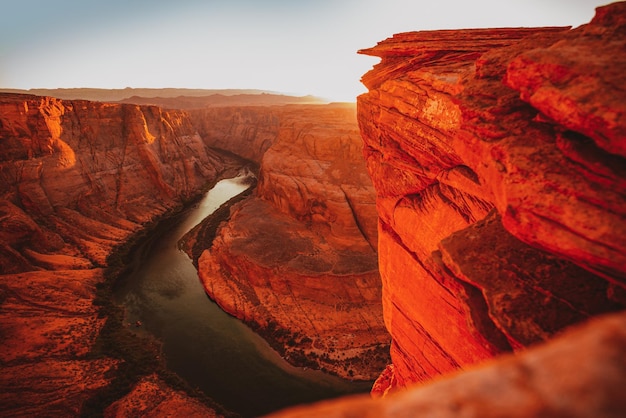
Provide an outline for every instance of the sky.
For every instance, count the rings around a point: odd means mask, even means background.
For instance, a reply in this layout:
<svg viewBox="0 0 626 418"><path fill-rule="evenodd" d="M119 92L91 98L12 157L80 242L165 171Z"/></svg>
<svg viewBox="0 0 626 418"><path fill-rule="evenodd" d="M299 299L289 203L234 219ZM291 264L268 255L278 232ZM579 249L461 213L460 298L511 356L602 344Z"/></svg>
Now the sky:
<svg viewBox="0 0 626 418"><path fill-rule="evenodd" d="M423 30L492 27L577 26L586 23L593 17L595 8L612 1L583 0L255 0L0 0L0 88L60 88L83 87L107 88L144 87L160 88L165 87L218 89L229 88L259 89L298 95L311 94L334 101L354 101L356 96L366 90L359 80L379 59L357 54L357 50L370 47L396 33Z"/></svg>

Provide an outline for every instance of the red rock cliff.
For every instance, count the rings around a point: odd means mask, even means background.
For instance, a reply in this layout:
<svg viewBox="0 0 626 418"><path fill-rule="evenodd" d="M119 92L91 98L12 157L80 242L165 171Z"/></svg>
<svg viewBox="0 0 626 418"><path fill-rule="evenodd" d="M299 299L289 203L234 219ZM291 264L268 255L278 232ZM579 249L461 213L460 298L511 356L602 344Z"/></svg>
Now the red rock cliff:
<svg viewBox="0 0 626 418"><path fill-rule="evenodd" d="M386 365L389 339L382 318L380 278L377 269L376 242L376 219L374 192L362 158L362 148L353 105L327 105L214 110L210 112L226 112L229 116L222 119L222 124L230 118L230 145L253 155L262 154L259 183L256 194L232 208L229 221L220 228L212 245L198 258L199 274L208 293L226 311L253 325L295 364L322 368L347 378L373 380Z"/></svg>
<svg viewBox="0 0 626 418"><path fill-rule="evenodd" d="M200 109L193 109L188 111L193 124L204 141L211 146L229 151L259 164L265 153L278 137L281 117L285 108L284 106L229 106L227 107L215 107ZM294 106L293 109L306 109L308 106Z"/></svg>
<svg viewBox="0 0 626 418"><path fill-rule="evenodd" d="M395 417L399 416L474 417L623 417L626 411L623 389L626 384L626 333L624 245L625 207L626 81L626 2L599 8L591 23L573 30L554 28L438 31L400 34L362 52L383 58L381 63L363 77L370 91L358 98L358 114L369 170L376 188L379 216L379 262L382 276L385 322L392 336L392 364L378 381L374 394L387 393L383 398L356 397L294 408L272 415L277 417ZM593 317L612 309L620 312ZM488 359L507 350L511 353ZM413 385L405 390L388 390Z"/></svg>
<svg viewBox="0 0 626 418"><path fill-rule="evenodd" d="M65 101L47 97L1 94L0 99L0 328L3 343L0 349L0 407L3 415L21 416L50 415L67 416L78 415L84 402L98 389L107 385L119 361L111 358L94 359L88 356L104 322L93 302L97 284L103 282L107 259L112 250L145 224L200 192L225 167L221 157L207 149L183 113L133 105L116 105L83 101Z"/></svg>
<svg viewBox="0 0 626 418"><path fill-rule="evenodd" d="M379 256L385 321L392 338L392 363L377 390L406 386L461 369L507 351L517 351L546 340L562 328L604 312L623 309L626 298L626 152L626 54L625 3L599 9L591 23L580 28L494 29L400 33L360 53L381 57L381 62L362 78L369 91L358 98L358 118L365 146L364 153L376 191L379 220Z"/></svg>

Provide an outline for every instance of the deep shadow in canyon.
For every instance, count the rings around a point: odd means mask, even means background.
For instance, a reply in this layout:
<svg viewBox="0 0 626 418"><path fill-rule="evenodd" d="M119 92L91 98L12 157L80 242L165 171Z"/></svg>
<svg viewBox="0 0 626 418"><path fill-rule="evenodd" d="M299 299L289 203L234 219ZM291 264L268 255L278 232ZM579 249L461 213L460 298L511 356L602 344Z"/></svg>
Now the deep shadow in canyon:
<svg viewBox="0 0 626 418"><path fill-rule="evenodd" d="M164 358L167 368L182 378L192 387L198 388L229 410L245 416L259 416L288 406L337 396L357 391L362 392L370 390L371 382L353 383L310 369L292 367L259 336L238 320L225 313L208 299L198 279L198 274L188 256L177 248L182 236L208 215L215 229L219 223L219 210L225 212L254 181L251 173L218 182L199 203L184 211L179 221L155 231L133 251L126 265L132 267L117 282L115 298L127 311L123 326L138 331L147 331L161 342L160 356ZM244 393L247 402L240 402ZM218 219L213 219L217 211Z"/></svg>

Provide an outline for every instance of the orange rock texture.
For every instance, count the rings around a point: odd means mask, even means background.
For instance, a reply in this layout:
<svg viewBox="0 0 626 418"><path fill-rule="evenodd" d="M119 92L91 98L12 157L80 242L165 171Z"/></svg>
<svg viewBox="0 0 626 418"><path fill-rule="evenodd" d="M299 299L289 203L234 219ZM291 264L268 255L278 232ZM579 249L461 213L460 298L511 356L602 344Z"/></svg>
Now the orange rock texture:
<svg viewBox="0 0 626 418"><path fill-rule="evenodd" d="M213 418L222 416L214 411L208 410L206 406L200 402L191 398L183 392L175 391L164 383L155 375L151 375L142 379L127 396L115 402L105 409L103 416L107 418L160 417L176 416Z"/></svg>
<svg viewBox="0 0 626 418"><path fill-rule="evenodd" d="M360 53L380 57L382 61L362 78L369 91L358 98L358 120L365 145L364 153L374 186L379 217L379 263L383 286L384 319L392 338L392 363L376 386L375 393L403 387L462 369L508 351L519 351L550 338L561 329L599 314L623 309L626 302L626 54L626 3L618 3L600 8L591 23L578 28L520 28L417 32L398 34Z"/></svg>
<svg viewBox="0 0 626 418"><path fill-rule="evenodd" d="M540 346L534 347L518 355L507 355L464 372L437 379L432 383L415 387L407 391L400 391L383 398L375 399L362 395L306 406L295 407L271 415L272 418L337 418L360 417L368 418L391 417L430 417L445 418L468 417L494 418L499 417L525 418L532 417L621 418L626 411L626 399L623 395L623 389L626 384L626 361L623 354L626 349L626 314L622 312L605 317L597 318L564 333Z"/></svg>
<svg viewBox="0 0 626 418"><path fill-rule="evenodd" d="M252 325L293 363L323 369L347 378L373 380L388 362L389 337L384 327L381 303L381 286L377 266L377 218L373 188L365 168L354 105L349 105L291 106L261 109L209 109L209 112L228 112L233 123L226 124L227 117L220 118L231 130L231 147L261 162L258 188L255 194L232 208L230 219L219 229L211 247L198 257L199 275L208 293L225 310Z"/></svg>
<svg viewBox="0 0 626 418"><path fill-rule="evenodd" d="M281 115L285 108L284 106L247 106L239 107L228 106L226 107L213 107L188 110L192 122L200 135L210 146L222 149L236 154L259 164L265 153L277 138L280 125ZM294 109L308 108L306 106L299 106Z"/></svg>
<svg viewBox="0 0 626 418"><path fill-rule="evenodd" d="M2 336L0 386L0 414L8 416L78 416L84 403L98 389L108 385L119 360L108 358L95 359L90 353L105 321L93 303L97 285L103 282L108 257L113 249L147 224L201 191L225 167L222 158L206 147L183 113L133 105L118 105L81 101L65 101L48 97L2 94L0 100L0 330Z"/></svg>

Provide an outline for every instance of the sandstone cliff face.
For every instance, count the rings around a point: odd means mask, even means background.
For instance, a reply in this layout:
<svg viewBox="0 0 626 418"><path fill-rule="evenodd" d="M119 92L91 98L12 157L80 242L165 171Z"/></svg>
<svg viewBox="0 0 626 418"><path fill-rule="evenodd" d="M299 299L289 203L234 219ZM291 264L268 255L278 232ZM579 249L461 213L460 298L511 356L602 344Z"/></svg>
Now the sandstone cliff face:
<svg viewBox="0 0 626 418"><path fill-rule="evenodd" d="M624 157L626 38L626 2L599 8L591 23L575 30L554 28L467 30L399 34L363 52L383 58L380 64L362 78L370 91L358 98L358 114L369 171L376 187L379 216L379 261L382 279L385 322L392 336L392 363L376 384L373 395L385 394L383 398L356 397L288 409L272 417L395 417L402 416L473 417L622 417L626 412L623 388L626 384L626 334L624 240L625 216ZM618 313L594 316L615 309ZM412 385L408 390L389 390ZM494 359L488 357L513 350Z"/></svg>
<svg viewBox="0 0 626 418"><path fill-rule="evenodd" d="M330 105L326 106L293 106L265 109L259 114L253 108L238 110L232 117L237 148L255 155L263 153L257 194L232 207L229 222L221 227L211 247L198 258L199 274L207 292L225 310L258 328L292 363L326 369L343 377L371 380L386 366L389 337L384 328L380 298L381 292L376 257L376 215L373 189L364 166L354 105ZM259 120L276 122L265 126L263 133L257 128ZM210 112L234 112L230 109L218 110ZM271 144L264 153L265 144Z"/></svg>
<svg viewBox="0 0 626 418"><path fill-rule="evenodd" d="M362 80L370 91L358 98L358 118L365 145L364 154L376 190L379 219L379 262L383 285L384 318L393 339L391 353L393 362L375 391L407 386L481 362L505 351L517 351L548 339L561 328L604 312L623 309L626 299L626 190L625 186L626 66L626 7L623 3L600 9L591 23L579 28L497 29L421 32L398 34L361 53L383 58Z"/></svg>
<svg viewBox="0 0 626 418"><path fill-rule="evenodd" d="M285 106L275 107L243 106L245 107L217 107L201 109L193 109L188 111L193 124L204 141L211 146L228 151L260 164L264 154L275 141L278 136L282 112L285 110ZM295 108L304 108L299 106Z"/></svg>
<svg viewBox="0 0 626 418"><path fill-rule="evenodd" d="M108 358L96 360L88 356L104 322L93 302L96 286L102 282L108 256L114 248L147 223L201 191L225 167L221 157L206 148L183 113L162 111L158 108L62 100L46 97L1 94L0 102L0 328L2 335L0 386L2 413L12 415L37 415L42 411L61 416L78 415L83 404L95 391L109 383L108 373L118 366L119 360Z"/></svg>

